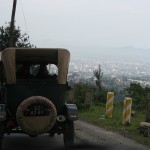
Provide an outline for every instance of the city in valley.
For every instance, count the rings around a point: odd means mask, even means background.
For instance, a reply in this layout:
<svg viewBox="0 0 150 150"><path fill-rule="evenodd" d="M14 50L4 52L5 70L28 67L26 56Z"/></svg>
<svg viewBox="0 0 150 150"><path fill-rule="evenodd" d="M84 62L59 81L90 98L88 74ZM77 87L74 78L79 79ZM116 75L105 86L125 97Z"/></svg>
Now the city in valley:
<svg viewBox="0 0 150 150"><path fill-rule="evenodd" d="M120 84L123 82L127 85L131 82L138 82L143 85L148 86L150 86L150 62L146 62L130 61L119 61L107 60L84 58L75 58L71 60L69 68L69 73L68 78L69 82L71 80L75 82L75 83L82 82L88 82L92 83L93 80L94 82L94 76L93 71L98 69L99 64L103 73L103 77L102 80L106 78L106 77L114 80L118 83L116 84Z"/></svg>
<svg viewBox="0 0 150 150"><path fill-rule="evenodd" d="M74 53L72 53L70 62L68 80L75 83L82 82L94 84L95 80L93 71L98 69L99 64L101 66L101 70L103 73L102 81L104 85L104 86L109 83L110 84L121 85L126 87L127 86L132 82L137 82L144 86L150 86L150 62L149 58L150 54L150 50L148 49L143 49L137 48L130 46L125 46L127 47L115 48L86 48L83 53L83 48L78 48L74 50Z"/></svg>

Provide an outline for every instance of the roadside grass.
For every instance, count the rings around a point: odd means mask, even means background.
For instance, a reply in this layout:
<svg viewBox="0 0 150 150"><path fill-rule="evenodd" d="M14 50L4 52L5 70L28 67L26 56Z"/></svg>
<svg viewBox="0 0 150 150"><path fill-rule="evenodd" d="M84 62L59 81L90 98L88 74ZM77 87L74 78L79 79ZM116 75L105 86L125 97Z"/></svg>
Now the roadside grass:
<svg viewBox="0 0 150 150"><path fill-rule="evenodd" d="M89 108L79 108L79 118L82 120L87 122L104 128L104 129L114 131L119 133L140 143L150 146L150 136L146 137L143 136L143 134L140 134L139 129L140 122L144 121L145 119L145 115L144 111L136 110L136 117L131 117L131 124L129 125L122 125L122 119L123 107L123 103L115 103L114 106L113 113L113 117L111 118L106 118L105 115L105 105L103 104L96 105L92 104Z"/></svg>

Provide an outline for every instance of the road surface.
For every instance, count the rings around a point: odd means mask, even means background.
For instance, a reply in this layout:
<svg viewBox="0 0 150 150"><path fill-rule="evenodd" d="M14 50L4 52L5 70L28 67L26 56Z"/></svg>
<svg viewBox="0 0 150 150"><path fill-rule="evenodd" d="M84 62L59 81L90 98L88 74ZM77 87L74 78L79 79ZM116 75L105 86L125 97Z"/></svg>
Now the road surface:
<svg viewBox="0 0 150 150"><path fill-rule="evenodd" d="M35 138L33 137L29 137L28 135L20 134L13 134L9 135L5 135L3 141L2 150L49 150L63 147L63 137L57 135L53 137L49 137L48 134L46 134L39 136Z"/></svg>
<svg viewBox="0 0 150 150"><path fill-rule="evenodd" d="M116 149L129 150L127 149L136 150L150 150L150 147L148 147L144 145L138 143L128 138L114 132L103 130L105 129L89 124L82 121L77 121L75 122L76 130L76 135L77 141L79 141L86 144L90 144L99 145L104 147L108 149ZM146 137L149 138L150 141L150 137Z"/></svg>
<svg viewBox="0 0 150 150"><path fill-rule="evenodd" d="M131 149L132 150L150 150L150 147L147 147L136 142L123 136L113 132L107 131L103 129L87 123L80 121L76 121L75 124L75 138L75 146L74 150L85 149L86 147L86 150L91 149L96 150L94 149L99 149L103 150L107 149L108 150L120 149L125 150ZM35 138L29 137L28 135L18 134L12 134L10 135L6 135L4 136L2 149L5 150L50 150L55 149L60 150L58 149L63 149L63 136L61 135L55 135L54 137L50 137L46 134L39 136Z"/></svg>

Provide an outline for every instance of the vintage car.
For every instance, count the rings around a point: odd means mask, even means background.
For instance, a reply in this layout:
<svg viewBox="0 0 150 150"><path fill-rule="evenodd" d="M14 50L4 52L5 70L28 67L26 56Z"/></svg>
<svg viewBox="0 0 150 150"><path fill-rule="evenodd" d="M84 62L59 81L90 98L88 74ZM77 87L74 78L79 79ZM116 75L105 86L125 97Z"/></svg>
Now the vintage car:
<svg viewBox="0 0 150 150"><path fill-rule="evenodd" d="M32 137L35 137L42 134L47 133L52 137L55 133L59 134L63 134L64 146L71 146L74 142L74 121L78 119L78 113L77 108L75 104L67 104L65 100L66 96L66 92L71 88L68 86L67 77L68 69L69 65L70 55L69 51L67 49L51 48L8 48L0 53L0 143L2 146L2 140L6 132L7 134L14 133L22 133L27 134Z"/></svg>

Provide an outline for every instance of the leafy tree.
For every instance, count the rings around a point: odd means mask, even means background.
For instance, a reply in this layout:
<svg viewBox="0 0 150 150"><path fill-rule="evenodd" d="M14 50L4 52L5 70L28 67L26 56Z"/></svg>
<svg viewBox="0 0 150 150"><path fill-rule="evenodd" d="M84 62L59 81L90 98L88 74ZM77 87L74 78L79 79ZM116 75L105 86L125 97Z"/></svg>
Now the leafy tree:
<svg viewBox="0 0 150 150"><path fill-rule="evenodd" d="M96 84L100 91L102 88L102 81L103 73L100 65L99 65L97 70L93 70L94 75L96 79Z"/></svg>
<svg viewBox="0 0 150 150"><path fill-rule="evenodd" d="M145 110L145 106L147 105L148 100L150 97L150 88L148 87L143 87L139 84L141 83L131 83L130 86L124 89L125 96L128 96L132 98L133 100L133 105L138 107L139 108L144 108Z"/></svg>
<svg viewBox="0 0 150 150"><path fill-rule="evenodd" d="M26 33L22 34L21 33L20 27L16 27L14 24L13 37L13 47L20 47L27 48L31 48L36 47L29 42L29 37ZM9 47L10 33L10 23L6 23L6 26L1 26L0 29L0 51L4 50L5 48Z"/></svg>
<svg viewBox="0 0 150 150"><path fill-rule="evenodd" d="M141 85L139 84L141 83L132 83L129 85L131 86L125 89L127 96L135 97L139 97L143 92L143 89Z"/></svg>

